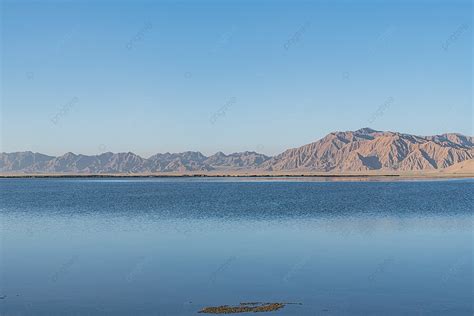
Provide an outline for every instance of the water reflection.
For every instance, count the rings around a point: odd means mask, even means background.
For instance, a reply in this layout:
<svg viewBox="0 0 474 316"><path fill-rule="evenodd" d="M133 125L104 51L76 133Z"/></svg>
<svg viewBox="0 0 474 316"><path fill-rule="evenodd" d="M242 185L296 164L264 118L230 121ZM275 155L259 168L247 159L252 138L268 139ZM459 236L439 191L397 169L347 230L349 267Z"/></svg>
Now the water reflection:
<svg viewBox="0 0 474 316"><path fill-rule="evenodd" d="M272 302L300 302L304 305L288 305L274 314L305 315L328 313L333 315L420 314L472 314L472 185L473 181L348 183L266 182L146 181L135 182L54 180L2 181L2 253L1 268L3 275L0 295L7 295L0 302L3 314L77 314L84 315L119 314L190 315L207 306L253 301Z"/></svg>

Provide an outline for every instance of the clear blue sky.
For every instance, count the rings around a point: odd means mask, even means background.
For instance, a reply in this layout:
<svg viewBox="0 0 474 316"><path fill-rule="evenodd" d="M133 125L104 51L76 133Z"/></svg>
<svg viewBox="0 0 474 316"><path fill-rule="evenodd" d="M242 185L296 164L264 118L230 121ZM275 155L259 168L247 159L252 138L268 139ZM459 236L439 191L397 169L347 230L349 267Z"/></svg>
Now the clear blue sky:
<svg viewBox="0 0 474 316"><path fill-rule="evenodd" d="M90 154L106 151L131 151L146 156L157 152L195 150L208 154L220 150L226 152L253 150L272 154L313 141L334 130L352 130L367 126L377 129L398 131L423 135L453 132L472 134L472 1L466 1L221 1L6 1L2 0L1 16L2 92L2 152L30 150L51 154L61 154L68 151Z"/></svg>

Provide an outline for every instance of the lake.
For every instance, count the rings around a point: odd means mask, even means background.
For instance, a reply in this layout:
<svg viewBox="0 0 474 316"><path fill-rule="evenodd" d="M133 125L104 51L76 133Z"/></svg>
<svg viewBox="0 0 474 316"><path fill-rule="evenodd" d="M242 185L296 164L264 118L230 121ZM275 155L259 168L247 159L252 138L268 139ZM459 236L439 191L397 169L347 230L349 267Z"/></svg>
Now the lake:
<svg viewBox="0 0 474 316"><path fill-rule="evenodd" d="M400 181L316 181L309 179L201 179L187 178L165 179L1 179L1 252L0 315L193 315L206 306L237 305L241 302L296 302L267 315L473 315L473 204L474 180Z"/></svg>

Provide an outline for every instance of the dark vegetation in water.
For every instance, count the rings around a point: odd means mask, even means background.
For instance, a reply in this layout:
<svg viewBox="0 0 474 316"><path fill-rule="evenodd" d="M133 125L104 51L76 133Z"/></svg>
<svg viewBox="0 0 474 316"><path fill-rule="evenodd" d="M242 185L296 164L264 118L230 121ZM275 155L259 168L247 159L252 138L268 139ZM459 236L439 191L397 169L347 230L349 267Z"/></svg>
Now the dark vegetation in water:
<svg viewBox="0 0 474 316"><path fill-rule="evenodd" d="M206 307L202 309L199 313L217 314L227 314L249 312L267 312L276 311L284 307L289 304L296 304L301 305L301 303L273 303L251 302L243 302L237 306L233 306L225 305L214 307Z"/></svg>

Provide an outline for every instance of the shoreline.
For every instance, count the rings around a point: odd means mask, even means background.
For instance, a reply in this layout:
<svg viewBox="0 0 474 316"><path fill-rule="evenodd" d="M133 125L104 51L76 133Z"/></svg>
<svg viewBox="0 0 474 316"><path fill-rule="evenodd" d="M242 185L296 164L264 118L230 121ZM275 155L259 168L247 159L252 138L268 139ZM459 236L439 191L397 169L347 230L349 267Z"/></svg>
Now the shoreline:
<svg viewBox="0 0 474 316"><path fill-rule="evenodd" d="M344 173L312 173L308 172L268 173L237 173L165 173L143 174L65 174L0 174L0 179L26 178L30 179L39 178L126 178L314 178L318 178L355 179L359 178L364 179L433 179L464 178L474 178L474 173L444 173L440 172L424 173Z"/></svg>

